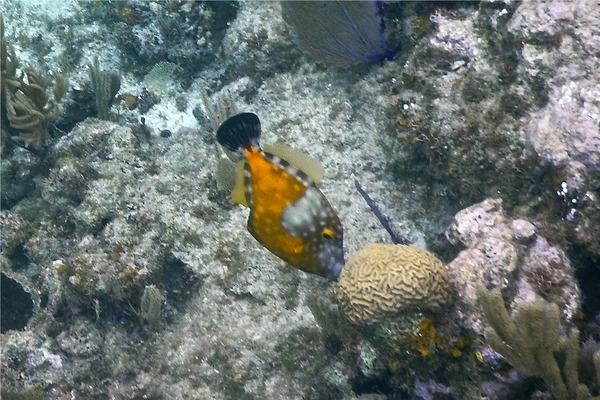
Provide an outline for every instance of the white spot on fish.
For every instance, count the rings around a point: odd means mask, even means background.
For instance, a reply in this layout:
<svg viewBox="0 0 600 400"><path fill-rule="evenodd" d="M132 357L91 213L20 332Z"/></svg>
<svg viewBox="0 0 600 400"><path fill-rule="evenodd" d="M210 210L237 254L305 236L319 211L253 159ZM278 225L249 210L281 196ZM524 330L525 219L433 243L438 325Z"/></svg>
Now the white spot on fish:
<svg viewBox="0 0 600 400"><path fill-rule="evenodd" d="M293 204L288 205L283 212L281 220L282 225L288 232L294 236L301 236L308 231L314 233L317 226L322 224L318 222L326 221L327 213L323 211L327 206L318 190L313 187L309 187L303 196Z"/></svg>

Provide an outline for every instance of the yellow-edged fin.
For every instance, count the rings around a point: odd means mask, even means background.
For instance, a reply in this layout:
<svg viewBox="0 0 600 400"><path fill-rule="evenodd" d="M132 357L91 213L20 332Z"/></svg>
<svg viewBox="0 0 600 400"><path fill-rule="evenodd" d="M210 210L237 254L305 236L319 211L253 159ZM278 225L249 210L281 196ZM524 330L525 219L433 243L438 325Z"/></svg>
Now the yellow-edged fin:
<svg viewBox="0 0 600 400"><path fill-rule="evenodd" d="M235 166L235 181L236 183L231 193L231 197L230 202L236 204L240 204L246 207L249 207L248 202L246 198L244 178L244 167L245 161L241 159Z"/></svg>
<svg viewBox="0 0 600 400"><path fill-rule="evenodd" d="M315 183L319 183L323 178L325 171L323 165L317 160L305 153L286 145L277 143L278 144L266 145L263 146L264 151L272 154L286 161L303 172L312 179Z"/></svg>

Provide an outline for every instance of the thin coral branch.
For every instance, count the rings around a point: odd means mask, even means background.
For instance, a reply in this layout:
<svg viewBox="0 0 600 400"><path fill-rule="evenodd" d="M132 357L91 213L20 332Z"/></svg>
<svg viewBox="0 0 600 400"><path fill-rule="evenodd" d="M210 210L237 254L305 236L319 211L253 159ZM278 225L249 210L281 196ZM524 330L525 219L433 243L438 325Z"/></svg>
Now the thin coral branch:
<svg viewBox="0 0 600 400"><path fill-rule="evenodd" d="M579 382L578 366L579 344L579 333L578 329L572 329L568 336L563 334L560 325L560 312L557 305L540 300L535 302L520 304L515 313L514 318L511 319L498 290L490 291L484 288L479 289L480 302L486 318L490 326L486 330L486 335L491 346L503 356L517 369L528 375L540 377L545 381L556 399L561 400L581 400L598 399L591 396L589 388L585 385ZM595 360L597 373L600 366L600 360ZM559 363L557 357L564 357L564 363Z"/></svg>
<svg viewBox="0 0 600 400"><path fill-rule="evenodd" d="M2 106L2 122L6 124L6 129L2 132L11 142L27 149L38 155L44 154L43 147L49 137L48 130L49 124L60 116L58 104L68 89L68 82L61 74L44 75L32 69L24 69L17 77L17 72L19 63L13 48L7 44L4 35L4 23L0 14L0 56L1 68L0 91L0 102ZM49 90L53 82L54 88L51 100Z"/></svg>

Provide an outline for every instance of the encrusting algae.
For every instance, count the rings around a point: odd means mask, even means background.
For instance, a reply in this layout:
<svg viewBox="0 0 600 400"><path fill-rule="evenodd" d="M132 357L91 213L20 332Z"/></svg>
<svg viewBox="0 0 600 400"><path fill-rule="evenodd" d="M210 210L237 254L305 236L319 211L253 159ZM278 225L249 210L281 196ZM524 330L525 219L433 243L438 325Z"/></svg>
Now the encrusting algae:
<svg viewBox="0 0 600 400"><path fill-rule="evenodd" d="M462 351L472 343L472 337L467 334L461 335L450 343L442 336L438 332L435 325L435 317L431 315L427 315L419 325L416 331L406 331L405 336L408 341L409 348L417 352L423 357L429 357L434 352L441 352L452 357L461 357Z"/></svg>
<svg viewBox="0 0 600 400"><path fill-rule="evenodd" d="M353 256L346 264L339 277L336 294L340 311L352 322L359 325L370 324L406 312L418 310L425 311L437 311L450 303L453 296L452 286L443 263L426 250L404 245L382 244L369 244Z"/></svg>

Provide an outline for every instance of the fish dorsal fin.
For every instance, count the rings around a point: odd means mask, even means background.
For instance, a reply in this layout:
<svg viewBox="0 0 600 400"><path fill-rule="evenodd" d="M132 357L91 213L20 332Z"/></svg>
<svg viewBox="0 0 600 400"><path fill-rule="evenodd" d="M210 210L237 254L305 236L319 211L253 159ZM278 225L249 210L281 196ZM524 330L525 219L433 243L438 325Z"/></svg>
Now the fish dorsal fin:
<svg viewBox="0 0 600 400"><path fill-rule="evenodd" d="M250 207L246 196L245 173L245 161L241 159L235 166L235 185L231 193L231 197L230 202L236 204L240 204L246 207Z"/></svg>
<svg viewBox="0 0 600 400"><path fill-rule="evenodd" d="M312 179L315 183L319 183L323 178L325 171L323 166L320 162L309 155L298 150L283 144L263 145L265 151L274 155L282 159L298 169Z"/></svg>

